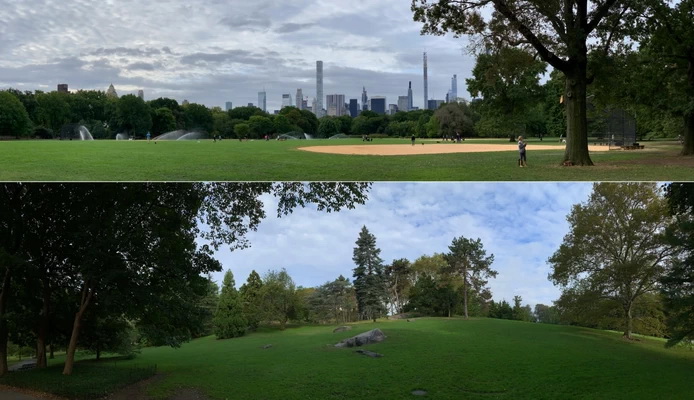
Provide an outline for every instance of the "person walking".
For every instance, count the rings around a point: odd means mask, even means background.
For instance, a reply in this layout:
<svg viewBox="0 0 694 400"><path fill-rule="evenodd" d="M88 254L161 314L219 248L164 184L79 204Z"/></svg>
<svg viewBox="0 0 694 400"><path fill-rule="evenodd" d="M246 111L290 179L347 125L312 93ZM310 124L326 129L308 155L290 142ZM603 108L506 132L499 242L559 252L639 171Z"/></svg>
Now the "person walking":
<svg viewBox="0 0 694 400"><path fill-rule="evenodd" d="M146 138L149 143L151 136L149 130L146 135Z"/></svg>
<svg viewBox="0 0 694 400"><path fill-rule="evenodd" d="M527 165L526 152L526 146L527 144L523 141L523 137L519 135L518 139L519 159L518 161L519 167L526 167Z"/></svg>

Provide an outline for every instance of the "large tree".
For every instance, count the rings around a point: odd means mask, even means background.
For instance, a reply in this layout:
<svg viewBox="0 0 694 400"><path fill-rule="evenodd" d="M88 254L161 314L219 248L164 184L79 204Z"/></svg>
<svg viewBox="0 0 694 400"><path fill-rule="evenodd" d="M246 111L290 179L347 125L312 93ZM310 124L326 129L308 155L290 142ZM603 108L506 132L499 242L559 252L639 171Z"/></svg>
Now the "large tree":
<svg viewBox="0 0 694 400"><path fill-rule="evenodd" d="M354 284L359 312L362 319L372 319L375 323L377 318L383 315L385 311L384 302L386 295L384 277L384 270L383 261L380 257L380 249L376 247L376 237L367 230L366 226L363 226L356 242L356 246L353 251L353 260L356 265L353 271L354 280Z"/></svg>
<svg viewBox="0 0 694 400"><path fill-rule="evenodd" d="M555 285L560 285L564 293L572 293L576 299L589 298L609 300L622 311L624 337L630 338L633 330L633 317L634 305L642 296L657 291L658 281L666 270L668 260L672 254L672 248L664 242L663 233L670 220L667 211L667 203L654 183L598 183L593 186L593 191L587 202L574 205L567 219L570 225L570 231L564 238L560 247L548 260L552 269L549 278Z"/></svg>
<svg viewBox="0 0 694 400"><path fill-rule="evenodd" d="M445 257L448 263L449 271L459 276L462 282L463 308L465 318L468 318L468 296L472 293L481 293L486 290L487 278L495 278L498 272L490 268L494 258L494 254L487 256L486 252L480 239L474 240L462 237L454 238Z"/></svg>
<svg viewBox="0 0 694 400"><path fill-rule="evenodd" d="M259 274L254 270L252 270L247 279L246 283L243 284L239 290L243 306L244 314L251 329L257 329L262 318L262 291L263 283Z"/></svg>
<svg viewBox="0 0 694 400"><path fill-rule="evenodd" d="M671 213L676 219L668 230L667 241L681 251L680 257L673 259L673 267L662 279L662 290L667 316L667 323L670 335L668 346L672 346L681 342L694 340L694 183L672 183L667 188L666 193Z"/></svg>
<svg viewBox="0 0 694 400"><path fill-rule="evenodd" d="M411 272L411 263L406 259L402 258L402 259L393 260L391 264L385 267L385 280L388 290L389 302L395 313L402 313L404 305L407 303L407 293L412 284L410 278Z"/></svg>
<svg viewBox="0 0 694 400"><path fill-rule="evenodd" d="M461 35L481 35L487 47L499 47L509 45L516 47L532 48L540 58L565 75L564 97L567 117L567 144L564 157L564 164L593 165L588 152L586 93L587 87L591 79L588 74L591 68L588 57L589 45L606 53L617 37L622 17L632 3L613 0L592 1L586 0L567 0L550 2L542 0L412 0L411 8L414 13L414 20L424 23L421 33L439 35L451 32L457 37Z"/></svg>
<svg viewBox="0 0 694 400"><path fill-rule="evenodd" d="M140 98L134 95L125 95L118 99L116 107L116 119L118 127L121 131L126 132L133 136L138 135L144 136L147 132L151 130L152 124L152 117L149 105Z"/></svg>
<svg viewBox="0 0 694 400"><path fill-rule="evenodd" d="M0 91L0 136L13 136L18 137L28 135L31 122L29 116L23 104L13 95L5 91Z"/></svg>
<svg viewBox="0 0 694 400"><path fill-rule="evenodd" d="M214 330L215 334L218 339L224 339L242 336L244 335L248 326L248 322L244 316L242 300L235 286L234 276L230 269L226 271L224 278L222 288L217 309L215 313L214 322Z"/></svg>
<svg viewBox="0 0 694 400"><path fill-rule="evenodd" d="M296 285L285 269L278 271L268 271L263 278L263 284L261 291L264 316L267 321L279 321L281 330L284 330L289 319L296 316L298 301L296 290Z"/></svg>

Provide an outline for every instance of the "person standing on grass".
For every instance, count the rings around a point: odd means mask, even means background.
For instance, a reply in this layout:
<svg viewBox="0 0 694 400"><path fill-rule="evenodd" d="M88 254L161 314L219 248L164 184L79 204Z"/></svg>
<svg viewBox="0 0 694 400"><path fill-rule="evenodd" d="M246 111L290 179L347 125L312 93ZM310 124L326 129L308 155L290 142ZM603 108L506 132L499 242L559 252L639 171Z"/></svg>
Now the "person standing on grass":
<svg viewBox="0 0 694 400"><path fill-rule="evenodd" d="M519 159L519 167L526 167L527 165L526 152L526 144L523 140L523 139L522 135L518 137Z"/></svg>
<svg viewBox="0 0 694 400"><path fill-rule="evenodd" d="M149 130L146 135L146 138L148 142L150 142L150 138L151 136Z"/></svg>
<svg viewBox="0 0 694 400"><path fill-rule="evenodd" d="M414 133L411 137L411 142L413 147L415 145L415 141L416 139Z"/></svg>

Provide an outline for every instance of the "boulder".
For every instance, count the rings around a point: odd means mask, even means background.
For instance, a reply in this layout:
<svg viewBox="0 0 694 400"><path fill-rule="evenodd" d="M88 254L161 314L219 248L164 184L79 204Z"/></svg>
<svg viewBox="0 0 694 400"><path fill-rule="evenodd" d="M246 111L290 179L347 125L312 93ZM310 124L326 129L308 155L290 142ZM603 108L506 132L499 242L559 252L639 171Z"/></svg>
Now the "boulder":
<svg viewBox="0 0 694 400"><path fill-rule="evenodd" d="M274 345L270 344L265 344L267 345L262 346L262 349L267 349L272 347Z"/></svg>
<svg viewBox="0 0 694 400"><path fill-rule="evenodd" d="M352 329L352 327L350 326L342 326L335 328L333 331L333 333L335 333L347 331Z"/></svg>
<svg viewBox="0 0 694 400"><path fill-rule="evenodd" d="M360 346L371 343L379 342L383 341L386 337L383 332L379 329L373 329L350 338L342 340L341 342L336 344L335 347L353 347Z"/></svg>

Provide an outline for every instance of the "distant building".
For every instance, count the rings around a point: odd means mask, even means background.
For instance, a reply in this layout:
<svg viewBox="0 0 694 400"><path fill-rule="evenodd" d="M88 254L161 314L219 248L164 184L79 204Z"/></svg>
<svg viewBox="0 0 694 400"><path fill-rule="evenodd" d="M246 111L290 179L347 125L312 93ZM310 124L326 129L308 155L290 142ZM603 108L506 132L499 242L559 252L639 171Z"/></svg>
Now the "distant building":
<svg viewBox="0 0 694 400"><path fill-rule="evenodd" d="M408 111L408 105L410 100L410 96L398 96L398 98L397 107L399 111Z"/></svg>
<svg viewBox="0 0 694 400"><path fill-rule="evenodd" d="M345 94L332 94L326 96L327 115L332 116L341 116L346 114L346 110L344 105L345 103Z"/></svg>
<svg viewBox="0 0 694 400"><path fill-rule="evenodd" d="M323 61L316 61L316 105L314 108L314 112L318 118L322 117L323 101Z"/></svg>
<svg viewBox="0 0 694 400"><path fill-rule="evenodd" d="M139 91L138 89L137 95L140 99L144 100L144 92L141 88Z"/></svg>
<svg viewBox="0 0 694 400"><path fill-rule="evenodd" d="M189 104L189 101L186 99L184 99L182 103L182 106L185 106Z"/></svg>
<svg viewBox="0 0 694 400"><path fill-rule="evenodd" d="M358 100L356 99L350 99L349 102L349 113L352 118L353 118L357 117L359 113L359 109Z"/></svg>
<svg viewBox="0 0 694 400"><path fill-rule="evenodd" d="M457 76L458 75L454 74L451 80L451 93L449 101L453 102L457 101L457 96L458 98L457 91Z"/></svg>
<svg viewBox="0 0 694 400"><path fill-rule="evenodd" d="M266 112L266 92L264 91L260 91L262 92L258 92L258 106L262 111Z"/></svg>
<svg viewBox="0 0 694 400"><path fill-rule="evenodd" d="M254 107L255 105L251 102L250 102L246 105L249 107Z"/></svg>
<svg viewBox="0 0 694 400"><path fill-rule="evenodd" d="M386 113L386 98L382 96L373 96L369 101L369 109L374 112L383 115L387 114Z"/></svg>
<svg viewBox="0 0 694 400"><path fill-rule="evenodd" d="M292 102L291 95L289 94L282 94L282 103L281 108L292 106Z"/></svg>
<svg viewBox="0 0 694 400"><path fill-rule="evenodd" d="M364 111L368 110L368 98L367 93L365 87L363 87L362 98L361 96L362 104L362 111Z"/></svg>
<svg viewBox="0 0 694 400"><path fill-rule="evenodd" d="M303 96L302 89L298 88L296 94L296 107L300 109L301 110L305 108L304 105L304 100Z"/></svg>
<svg viewBox="0 0 694 400"><path fill-rule="evenodd" d="M305 97L302 101L302 110L307 110L311 107L308 106L308 99L306 98Z"/></svg>
<svg viewBox="0 0 694 400"><path fill-rule="evenodd" d="M430 99L429 101L428 99L427 109L432 110L436 110L445 102L442 100L436 100Z"/></svg>
<svg viewBox="0 0 694 400"><path fill-rule="evenodd" d="M425 51L423 54L423 87L424 103L423 107L426 111L426 109L432 109L427 105L429 105L428 92L428 86L427 63L427 54Z"/></svg>
<svg viewBox="0 0 694 400"><path fill-rule="evenodd" d="M107 97L118 98L118 95L113 85L111 83L106 92L106 95Z"/></svg>
<svg viewBox="0 0 694 400"><path fill-rule="evenodd" d="M228 111L232 109L233 107L232 102L226 102L225 105L225 110Z"/></svg>
<svg viewBox="0 0 694 400"><path fill-rule="evenodd" d="M398 106L395 104L389 104L389 109L388 107L389 115L395 115L398 111Z"/></svg>
<svg viewBox="0 0 694 400"><path fill-rule="evenodd" d="M401 108L400 110L403 111L412 111L413 109L413 98L412 85L410 80L409 82L408 90L407 99L408 97L407 107L405 110Z"/></svg>
<svg viewBox="0 0 694 400"><path fill-rule="evenodd" d="M68 84L58 84L57 87L57 91L60 93L68 93Z"/></svg>

